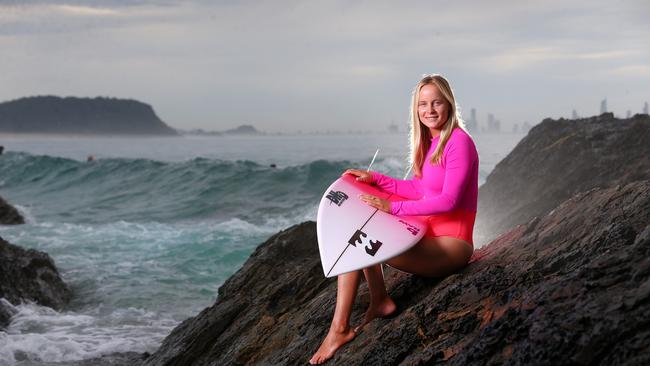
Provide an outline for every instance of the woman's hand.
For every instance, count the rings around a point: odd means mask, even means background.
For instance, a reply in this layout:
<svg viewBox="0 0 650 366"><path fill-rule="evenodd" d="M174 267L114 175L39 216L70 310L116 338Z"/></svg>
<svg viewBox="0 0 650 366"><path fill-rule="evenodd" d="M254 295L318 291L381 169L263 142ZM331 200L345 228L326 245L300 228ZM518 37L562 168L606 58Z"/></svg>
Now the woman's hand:
<svg viewBox="0 0 650 366"><path fill-rule="evenodd" d="M342 175L349 174L353 175L357 177L356 180L361 182L368 183L372 183L373 181L372 173L369 172L364 170L352 169L347 169Z"/></svg>
<svg viewBox="0 0 650 366"><path fill-rule="evenodd" d="M362 194L358 196L360 199L371 206L388 213L391 213L391 202L387 200L371 195L366 194Z"/></svg>

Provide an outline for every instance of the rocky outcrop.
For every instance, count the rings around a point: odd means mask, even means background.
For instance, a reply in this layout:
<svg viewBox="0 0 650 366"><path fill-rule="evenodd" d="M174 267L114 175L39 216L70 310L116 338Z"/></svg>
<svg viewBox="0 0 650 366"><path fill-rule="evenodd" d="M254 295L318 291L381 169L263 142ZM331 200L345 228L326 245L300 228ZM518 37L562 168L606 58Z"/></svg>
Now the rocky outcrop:
<svg viewBox="0 0 650 366"><path fill-rule="evenodd" d="M71 291L61 278L51 258L46 253L31 249L24 249L0 238L0 297L15 305L25 301L31 301L60 311L70 300L72 295ZM0 302L0 329L8 324L8 318L12 313L11 309Z"/></svg>
<svg viewBox="0 0 650 366"><path fill-rule="evenodd" d="M648 364L650 350L650 180L606 189L594 189L574 196L546 215L532 220L510 231L476 252L472 263L459 273L443 279L426 279L387 268L386 275L388 289L402 311L394 318L375 320L355 339L340 350L329 364L421 364L444 363L452 365L506 364L513 365L587 365ZM240 270L221 287L215 304L180 324L164 341L159 350L146 359L144 365L186 365L305 364L327 332L332 315L336 296L336 281L324 278L319 260L314 222L307 222L278 233L259 246ZM367 289L363 284L353 312L353 322L359 322L368 303Z"/></svg>
<svg viewBox="0 0 650 366"><path fill-rule="evenodd" d="M24 224L25 220L15 207L14 207L7 202L0 196L0 225L11 225Z"/></svg>
<svg viewBox="0 0 650 366"><path fill-rule="evenodd" d="M479 246L489 241L497 235L533 218L548 213L560 203L577 193L597 187L610 187L639 180L650 179L650 115L637 115L629 119L616 119L610 112L597 117L574 120L545 120L533 128L508 156L498 163L479 190L478 214L475 229L475 240Z"/></svg>
<svg viewBox="0 0 650 366"><path fill-rule="evenodd" d="M87 134L151 135L179 135L176 131L164 123L156 114L150 105L135 100L99 97L93 98L86 98L47 96L36 96L0 103L0 132L21 133Z"/></svg>

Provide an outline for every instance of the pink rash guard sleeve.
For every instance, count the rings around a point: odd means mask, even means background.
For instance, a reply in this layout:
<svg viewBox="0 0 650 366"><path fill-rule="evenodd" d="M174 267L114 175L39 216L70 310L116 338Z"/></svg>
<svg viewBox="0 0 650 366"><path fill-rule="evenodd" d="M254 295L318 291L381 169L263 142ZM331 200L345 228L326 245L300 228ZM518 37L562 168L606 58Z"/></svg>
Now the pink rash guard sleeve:
<svg viewBox="0 0 650 366"><path fill-rule="evenodd" d="M433 165L429 163L430 156L434 152L438 138L434 138L422 171L422 178L405 181L394 180L392 184L380 182L390 188L394 187L395 193L404 197L415 200L395 202L391 202L391 213L395 215L432 215L462 209L476 212L478 193L478 154L475 146L470 136L457 127L453 132L444 149L441 164ZM416 192L421 195L409 194ZM409 186L408 182L412 182Z"/></svg>
<svg viewBox="0 0 650 366"><path fill-rule="evenodd" d="M373 183L384 191L396 194L402 197L414 200L420 199L423 196L419 189L419 181L415 180L399 180L374 171L372 172Z"/></svg>

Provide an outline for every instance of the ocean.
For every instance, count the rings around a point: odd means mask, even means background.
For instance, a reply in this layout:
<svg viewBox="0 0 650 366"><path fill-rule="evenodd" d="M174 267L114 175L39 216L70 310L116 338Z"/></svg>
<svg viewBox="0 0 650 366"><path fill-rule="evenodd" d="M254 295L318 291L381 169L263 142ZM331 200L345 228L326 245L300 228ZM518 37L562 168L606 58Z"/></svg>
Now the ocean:
<svg viewBox="0 0 650 366"><path fill-rule="evenodd" d="M0 226L0 236L14 244L47 252L54 260L64 280L73 290L74 298L69 307L61 312L33 304L19 305L9 327L0 333L0 365L31 365L87 359L115 352L152 352L178 323L215 302L218 287L243 264L254 248L274 233L305 220L315 220L319 200L326 187L347 168L367 168L376 150L380 150L372 169L397 177L405 175L408 140L406 134L367 134L363 135L287 135L141 138L109 137L63 137L20 135L0 135L5 152L0 158L0 195L20 210L27 220L26 225ZM520 134L478 134L475 138L480 158L480 185L499 161L509 153L524 135ZM94 161L86 162L88 155L94 156Z"/></svg>

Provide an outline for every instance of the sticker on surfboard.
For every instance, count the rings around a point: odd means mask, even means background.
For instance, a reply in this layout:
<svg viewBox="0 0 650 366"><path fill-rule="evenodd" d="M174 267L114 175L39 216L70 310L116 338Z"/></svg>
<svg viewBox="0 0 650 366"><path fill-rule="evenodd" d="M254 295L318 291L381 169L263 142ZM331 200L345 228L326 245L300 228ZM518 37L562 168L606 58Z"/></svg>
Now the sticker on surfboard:
<svg viewBox="0 0 650 366"><path fill-rule="evenodd" d="M358 196L362 194L371 194L392 201L401 201L406 199L380 190L375 186L357 181L355 176L346 174L334 182L325 192L320 202L317 218L317 233L320 256L325 276L330 277L360 269L383 262L404 252L419 242L426 231L426 219L416 216L395 216L377 209L363 202Z"/></svg>

